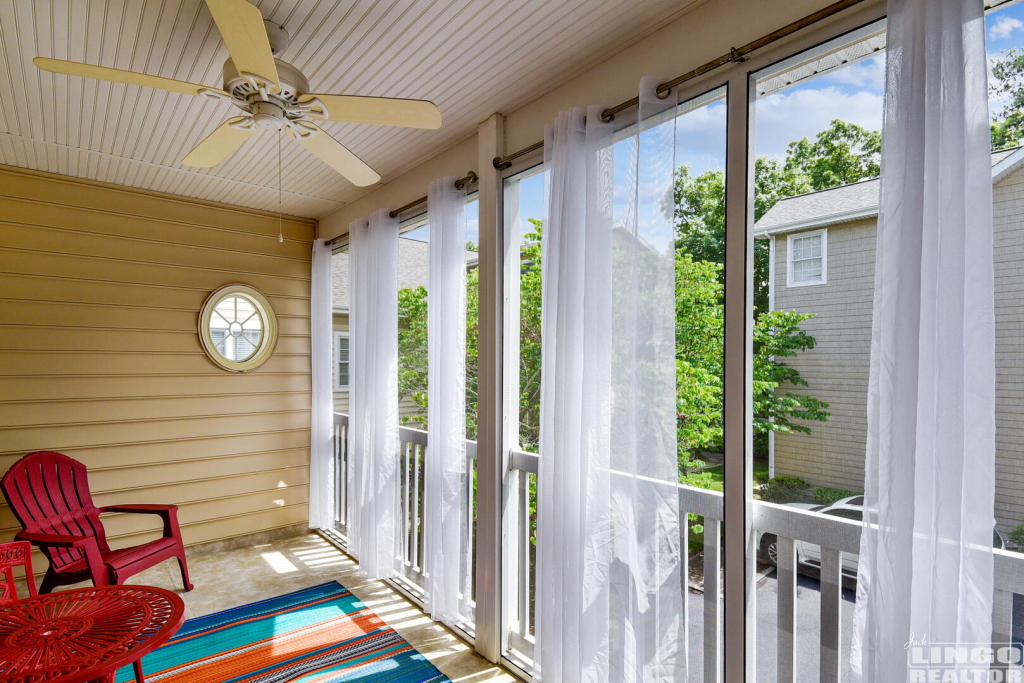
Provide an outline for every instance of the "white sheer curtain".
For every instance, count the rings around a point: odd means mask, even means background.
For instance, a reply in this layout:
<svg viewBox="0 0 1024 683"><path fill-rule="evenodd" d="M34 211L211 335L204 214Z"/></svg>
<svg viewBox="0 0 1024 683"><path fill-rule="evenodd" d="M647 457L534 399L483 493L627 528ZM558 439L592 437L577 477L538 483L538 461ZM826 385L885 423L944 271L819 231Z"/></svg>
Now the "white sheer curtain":
<svg viewBox="0 0 1024 683"><path fill-rule="evenodd" d="M332 376L332 292L331 265L332 251L324 239L316 239L312 247L311 306L311 435L309 503L309 528L331 529L334 523L335 485Z"/></svg>
<svg viewBox="0 0 1024 683"><path fill-rule="evenodd" d="M455 187L455 176L431 182L428 193L429 241L428 310L428 444L425 458L424 525L425 606L432 618L454 626L470 617L470 534L467 491L466 434L466 233L465 192Z"/></svg>
<svg viewBox="0 0 1024 683"><path fill-rule="evenodd" d="M641 82L640 122L622 142L614 143L612 124L601 122L601 106L563 112L545 134L545 155L550 174L542 239L542 369L538 512L537 622L534 681L686 681L686 665L675 408L674 249L671 215L661 205L672 189L674 122L672 105L654 97L654 80Z"/></svg>
<svg viewBox="0 0 1024 683"><path fill-rule="evenodd" d="M992 614L995 426L992 204L983 0L890 0L888 6L887 69L871 362L868 402L864 529L861 546L852 669L854 681L889 683L908 678L908 640L925 638L929 644L990 642Z"/></svg>
<svg viewBox="0 0 1024 683"><path fill-rule="evenodd" d="M351 389L349 510L349 547L358 559L360 572L375 580L395 576L398 568L401 517L399 508L400 492L398 389L397 384L398 360L397 337L398 312L397 293L399 233L397 219L390 218L387 209L379 209L366 220L354 221L350 227L350 375Z"/></svg>

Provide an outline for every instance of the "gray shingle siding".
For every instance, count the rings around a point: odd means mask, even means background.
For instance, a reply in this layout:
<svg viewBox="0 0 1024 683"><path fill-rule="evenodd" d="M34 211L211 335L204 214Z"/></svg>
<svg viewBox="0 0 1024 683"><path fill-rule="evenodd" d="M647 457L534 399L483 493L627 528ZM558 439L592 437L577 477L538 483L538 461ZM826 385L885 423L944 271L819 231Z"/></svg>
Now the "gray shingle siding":
<svg viewBox="0 0 1024 683"><path fill-rule="evenodd" d="M781 391L810 395L829 403L830 419L825 423L811 421L801 422L811 429L811 434L777 434L775 438L775 466L777 475L797 476L817 485L859 491L863 488L864 446L866 435L866 393L870 346L875 220L869 219L828 227L828 281L823 284L787 287L788 241L785 235L776 238L774 309L814 313L815 317L803 322L804 329L818 340L814 348L786 361L788 365L798 369L810 387L787 387Z"/></svg>
<svg viewBox="0 0 1024 683"><path fill-rule="evenodd" d="M827 284L790 288L786 287L787 235L776 236L774 308L815 313L815 317L805 322L803 327L818 340L815 348L787 361L809 382L809 388L792 388L793 393L807 393L830 403L830 419L825 423L807 422L812 434L775 435L776 475L799 476L814 485L862 491L866 434L866 399L870 357L870 344L877 218L828 226L828 280ZM1024 168L1018 168L994 185L996 355L997 371L996 399L997 478L995 517L1004 532L1024 522Z"/></svg>

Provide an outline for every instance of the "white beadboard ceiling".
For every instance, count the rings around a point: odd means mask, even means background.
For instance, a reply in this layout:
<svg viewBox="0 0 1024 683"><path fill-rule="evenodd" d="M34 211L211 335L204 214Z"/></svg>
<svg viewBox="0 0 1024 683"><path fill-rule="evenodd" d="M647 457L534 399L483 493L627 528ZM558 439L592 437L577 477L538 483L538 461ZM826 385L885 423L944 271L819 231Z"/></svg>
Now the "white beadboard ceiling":
<svg viewBox="0 0 1024 683"><path fill-rule="evenodd" d="M264 131L213 170L183 167L179 160L212 129L235 111L230 104L168 92L43 72L30 63L36 55L72 60L221 87L221 68L228 54L203 0L0 0L0 163L274 211L278 209L277 137ZM255 0L264 17L286 27L292 40L281 58L304 72L314 92L432 99L440 108L445 122L440 130L430 131L327 122L323 128L374 167L385 181L471 134L489 113L508 110L551 89L560 82L683 14L702 0ZM288 214L320 218L370 189L353 186L285 136L283 140L283 209Z"/></svg>

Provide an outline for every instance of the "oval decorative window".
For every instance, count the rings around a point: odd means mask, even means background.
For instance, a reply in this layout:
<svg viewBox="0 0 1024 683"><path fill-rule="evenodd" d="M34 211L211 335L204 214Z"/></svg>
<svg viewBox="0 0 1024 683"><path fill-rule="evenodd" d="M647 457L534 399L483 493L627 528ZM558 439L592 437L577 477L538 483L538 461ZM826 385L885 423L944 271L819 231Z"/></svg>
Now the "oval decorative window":
<svg viewBox="0 0 1024 683"><path fill-rule="evenodd" d="M277 341L277 320L269 301L257 290L247 285L231 284L216 290L208 297L201 310L199 320L199 333L204 350L215 363L228 370L236 372L244 372L257 368L269 359L275 349Z"/></svg>

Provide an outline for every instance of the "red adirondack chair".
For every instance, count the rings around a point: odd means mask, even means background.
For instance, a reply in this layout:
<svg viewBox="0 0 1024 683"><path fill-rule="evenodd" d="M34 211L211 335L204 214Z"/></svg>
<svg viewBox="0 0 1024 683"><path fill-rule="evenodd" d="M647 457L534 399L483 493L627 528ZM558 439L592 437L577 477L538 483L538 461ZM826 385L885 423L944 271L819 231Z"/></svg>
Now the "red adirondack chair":
<svg viewBox="0 0 1024 683"><path fill-rule="evenodd" d="M97 507L93 503L88 484L86 466L68 456L55 452L41 451L23 456L0 480L0 488L23 529L14 538L30 542L39 547L49 561L49 567L39 588L40 593L48 593L58 586L76 583L91 579L95 585L122 584L127 578L168 559L177 558L185 590L192 590L177 518L177 506L140 504ZM109 512L155 514L163 518L163 538L133 547L113 550L108 545L99 514Z"/></svg>
<svg viewBox="0 0 1024 683"><path fill-rule="evenodd" d="M24 567L29 596L36 596L36 590L31 561L31 547L28 542L17 541L0 544L0 606L14 602L19 599L17 594L13 568L20 566Z"/></svg>

